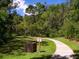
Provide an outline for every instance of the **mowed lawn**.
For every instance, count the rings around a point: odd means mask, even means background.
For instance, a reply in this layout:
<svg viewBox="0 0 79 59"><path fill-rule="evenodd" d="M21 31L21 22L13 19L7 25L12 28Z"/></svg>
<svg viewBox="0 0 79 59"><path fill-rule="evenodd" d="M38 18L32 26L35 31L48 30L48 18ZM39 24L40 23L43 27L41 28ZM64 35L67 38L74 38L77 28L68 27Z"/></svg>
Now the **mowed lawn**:
<svg viewBox="0 0 79 59"><path fill-rule="evenodd" d="M71 48L72 48L72 49L74 52L78 50L79 50L79 44L78 44L75 42L74 42L71 40L63 38L54 38L66 44Z"/></svg>
<svg viewBox="0 0 79 59"><path fill-rule="evenodd" d="M0 59L50 59L51 55L55 52L56 47L54 43L54 42L44 39L42 43L41 44L40 52L36 52L30 53L24 52L20 51L22 52L15 50L17 51L13 51L13 54L9 53L11 54L7 53L9 54L4 54L0 53ZM21 41L26 40L30 40L35 41L34 37L33 39L29 37L30 38L23 37L19 37L16 39ZM17 41L17 46L19 44ZM23 46L22 48L24 48ZM16 46L16 45L15 44L15 46Z"/></svg>
<svg viewBox="0 0 79 59"><path fill-rule="evenodd" d="M79 59L79 44L78 43L68 39L62 38L53 38L60 41L66 44L74 51L76 58L77 59Z"/></svg>

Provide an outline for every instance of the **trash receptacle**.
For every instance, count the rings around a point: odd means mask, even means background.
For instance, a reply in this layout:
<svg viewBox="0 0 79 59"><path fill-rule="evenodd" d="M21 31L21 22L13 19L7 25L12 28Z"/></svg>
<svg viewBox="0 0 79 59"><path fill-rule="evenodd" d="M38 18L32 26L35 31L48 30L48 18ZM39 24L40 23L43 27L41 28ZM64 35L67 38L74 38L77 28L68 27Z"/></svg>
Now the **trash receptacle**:
<svg viewBox="0 0 79 59"><path fill-rule="evenodd" d="M25 51L28 52L36 52L37 50L37 45L36 41L27 41L25 45Z"/></svg>

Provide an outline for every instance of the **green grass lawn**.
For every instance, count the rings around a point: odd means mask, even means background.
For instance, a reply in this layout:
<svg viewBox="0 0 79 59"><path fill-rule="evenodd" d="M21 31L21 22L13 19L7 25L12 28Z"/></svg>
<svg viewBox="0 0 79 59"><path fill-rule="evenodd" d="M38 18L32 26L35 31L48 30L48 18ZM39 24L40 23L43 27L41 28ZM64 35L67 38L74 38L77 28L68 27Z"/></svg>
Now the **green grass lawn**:
<svg viewBox="0 0 79 59"><path fill-rule="evenodd" d="M56 48L56 47L55 45L54 42L51 42L51 41L44 39L43 42L41 44L40 52L28 53L27 52L18 51L18 50L13 51L13 54L11 53L10 54L8 53L8 54L2 54L2 53L0 54L0 59L50 59L51 55L53 54ZM23 40L32 40L35 41L35 39L30 37L18 37L16 38L17 40L23 41ZM16 44L15 46L20 44L20 43L18 43L18 41L15 43L14 44ZM9 46L11 43L9 43ZM23 44L21 43L21 44ZM16 43L17 43L17 44ZM23 48L23 47L22 48Z"/></svg>
<svg viewBox="0 0 79 59"><path fill-rule="evenodd" d="M76 59L79 59L79 44L78 44L75 42L74 42L71 40L63 38L54 38L66 44L73 50L77 57Z"/></svg>
<svg viewBox="0 0 79 59"><path fill-rule="evenodd" d="M66 44L71 48L74 50L72 51L79 50L79 45L77 43L64 38L54 38Z"/></svg>

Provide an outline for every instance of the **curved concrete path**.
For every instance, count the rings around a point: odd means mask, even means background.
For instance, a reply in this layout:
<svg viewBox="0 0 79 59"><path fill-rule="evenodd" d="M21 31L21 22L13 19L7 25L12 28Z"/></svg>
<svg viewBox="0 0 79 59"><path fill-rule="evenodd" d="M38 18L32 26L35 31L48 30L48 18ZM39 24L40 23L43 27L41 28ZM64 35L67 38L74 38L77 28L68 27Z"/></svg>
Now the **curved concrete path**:
<svg viewBox="0 0 79 59"><path fill-rule="evenodd" d="M46 39L53 41L56 45L56 50L53 56L51 57L58 55L62 57L67 57L67 58L68 59L74 59L74 58L70 56L74 54L74 53L70 47L63 43L57 40L48 38ZM66 59L66 58L52 58L53 59Z"/></svg>

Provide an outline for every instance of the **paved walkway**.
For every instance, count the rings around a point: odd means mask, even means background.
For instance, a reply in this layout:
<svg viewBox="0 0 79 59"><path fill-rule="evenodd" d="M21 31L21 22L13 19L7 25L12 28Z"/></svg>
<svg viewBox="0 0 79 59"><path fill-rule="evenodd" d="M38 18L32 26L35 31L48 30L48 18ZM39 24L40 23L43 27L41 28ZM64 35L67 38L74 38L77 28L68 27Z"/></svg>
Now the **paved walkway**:
<svg viewBox="0 0 79 59"><path fill-rule="evenodd" d="M52 59L74 59L74 58L70 56L74 54L74 53L70 47L69 47L65 44L57 40L47 38L52 41L56 44L56 50L53 56L52 55L53 58ZM60 58L60 56L61 56L61 57ZM58 58L56 58L56 57L57 57Z"/></svg>

